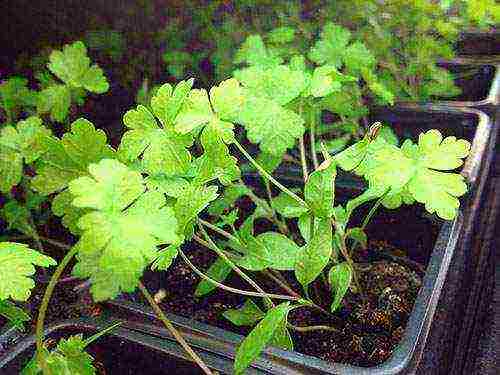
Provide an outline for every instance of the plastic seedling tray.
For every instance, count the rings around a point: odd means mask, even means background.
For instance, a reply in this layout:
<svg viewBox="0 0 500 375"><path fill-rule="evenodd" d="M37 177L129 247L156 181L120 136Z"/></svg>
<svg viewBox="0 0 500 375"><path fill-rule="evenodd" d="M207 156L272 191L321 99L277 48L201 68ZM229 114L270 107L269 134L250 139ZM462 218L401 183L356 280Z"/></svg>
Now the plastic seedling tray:
<svg viewBox="0 0 500 375"><path fill-rule="evenodd" d="M412 210L404 219L408 229L404 236L389 225L381 227L376 217L368 230L371 237L376 238L382 234L388 242L409 250L409 258L427 264L423 282L401 341L387 361L375 367L367 368L338 363L327 362L319 358L269 347L253 365L249 373L274 374L413 374L418 368L422 357L428 355L427 338L431 332L430 328L435 322L435 314L443 291L448 292L446 284L463 285L465 275L450 275L458 279L454 281L448 273L451 263L466 263L467 246L474 227L484 186L484 179L488 172L492 152L491 133L494 129L487 114L471 109L448 108L434 105L425 106L409 105L389 109L381 109L372 113L370 121L382 120L391 124L399 136L415 138L419 132L437 127L445 136L452 135L470 140L472 144L472 150L462 169L470 188L468 196L464 199L458 215L454 221L444 222L422 215L422 210L403 208L401 212ZM242 338L235 333L172 314L171 318L194 347L201 348L212 355L210 365L225 373L231 373L235 347ZM108 307L117 315L127 319L127 328L143 332L155 337L171 337L164 329L153 323L154 315L149 308L137 303L132 299L109 302ZM337 181L345 187L339 196L345 196L357 190L356 182ZM397 211L384 210L380 216L397 218ZM292 183L298 179L292 175L281 175L281 179ZM427 252L410 252L418 242ZM434 328L446 336L442 330L445 324ZM454 320L455 327L460 327L460 321ZM169 285L162 285L167 291ZM185 356L180 349L179 356Z"/></svg>
<svg viewBox="0 0 500 375"><path fill-rule="evenodd" d="M105 370L101 373L118 374L140 374L157 375L172 374L187 375L204 374L201 370L193 363L173 354L177 349L173 341L165 338L160 340L136 331L129 330L121 326L89 345L88 352L95 359L94 366ZM69 337L70 335L81 334L88 337L109 326L109 322L115 321L111 318L107 319L89 319L70 320L48 326L46 330L46 338L56 340ZM18 341L10 350L0 357L0 374L17 374L32 357L35 350L35 336L28 336Z"/></svg>
<svg viewBox="0 0 500 375"><path fill-rule="evenodd" d="M457 51L459 55L475 57L488 58L492 60L500 61L500 31L495 29L483 31L470 29L472 30L467 30L461 33L457 46Z"/></svg>

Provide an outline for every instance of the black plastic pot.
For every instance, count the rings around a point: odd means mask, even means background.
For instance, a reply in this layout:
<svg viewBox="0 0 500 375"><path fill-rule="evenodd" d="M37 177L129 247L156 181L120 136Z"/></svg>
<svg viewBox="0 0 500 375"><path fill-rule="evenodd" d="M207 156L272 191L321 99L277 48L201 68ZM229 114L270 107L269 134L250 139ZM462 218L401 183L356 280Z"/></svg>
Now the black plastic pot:
<svg viewBox="0 0 500 375"><path fill-rule="evenodd" d="M481 31L477 30L467 30L461 33L457 46L458 55L480 57L487 57L500 61L500 31L496 30Z"/></svg>
<svg viewBox="0 0 500 375"><path fill-rule="evenodd" d="M454 342L449 340L446 347L436 347L436 343L442 343L441 338L447 335L454 337L456 330L460 328L461 318L453 314L444 315L447 305L456 307L468 296L462 289L466 284L468 275L461 271L467 270L469 259L467 253L475 227L479 206L495 143L492 133L496 130L485 113L471 109L448 108L428 105L399 107L390 110L382 109L372 114L371 120L383 120L390 123L399 135L415 138L419 132L438 127L444 134L469 139L472 143L472 151L462 170L470 188L469 194L463 201L457 218L449 222L442 222L421 214L418 209L403 208L401 213L412 210L404 219L408 229L404 235L388 227L368 228L372 236L382 236L390 242L409 250L417 243L424 241L420 248L428 249L428 253L409 253L409 257L427 264L422 286L415 303L402 340L385 363L375 367L365 368L337 363L331 363L299 353L270 348L253 364L252 371L270 374L407 374L418 372L427 374L443 373L441 367L438 372L427 366L433 361L421 361L422 357L434 359L449 351ZM230 373L236 345L242 338L236 334L188 319L172 315L171 318L193 346L201 348L215 356L216 363L223 364L218 370ZM127 328L141 331L156 337L170 337L164 329L151 324L154 316L150 309L129 301L116 301L109 304L114 313L128 319ZM347 190L358 190L352 181L344 185ZM381 215L393 215L398 218L397 212L386 210ZM453 321L435 322L441 317L437 313ZM290 182L289 177L281 176L281 180ZM375 217L373 226L379 225ZM421 372L422 365L428 369ZM450 264L454 272L450 275ZM449 330L452 323L456 328ZM429 336L438 340L428 340ZM163 285L167 291L169 285ZM292 183L297 179L292 176Z"/></svg>
<svg viewBox="0 0 500 375"><path fill-rule="evenodd" d="M148 335L122 327L118 327L88 346L88 351L95 359L94 366L103 368L108 374L146 374L150 375L179 374L191 375L204 373L195 364L172 354L177 350L172 340L165 337L161 339L156 339ZM109 322L114 318L102 319L90 319L83 319L66 321L49 326L45 331L47 339L57 339L80 333L87 337L109 326ZM35 336L28 336L21 340L0 358L0 374L18 374L23 367L33 356L35 349Z"/></svg>

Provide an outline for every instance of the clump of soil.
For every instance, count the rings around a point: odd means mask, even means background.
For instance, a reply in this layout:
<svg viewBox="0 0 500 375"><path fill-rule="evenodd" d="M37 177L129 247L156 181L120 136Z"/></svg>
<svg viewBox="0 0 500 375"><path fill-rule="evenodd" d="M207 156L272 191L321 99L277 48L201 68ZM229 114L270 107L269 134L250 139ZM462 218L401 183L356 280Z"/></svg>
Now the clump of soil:
<svg viewBox="0 0 500 375"><path fill-rule="evenodd" d="M368 367L378 365L388 359L396 345L400 341L421 283L421 273L418 267L381 258L380 253L401 255L401 251L382 243L371 242L368 251L362 251L356 261L359 280L363 293L348 292L343 301L341 308L333 314L325 314L311 308L303 308L292 311L289 316L289 322L296 326L327 325L336 329L335 331L318 330L306 333L291 331L296 351L321 358L328 361L339 362ZM177 260L167 273L162 273L159 281L157 274L148 274L145 278L148 288L154 292L167 286L166 296L160 304L164 311L176 314L245 335L250 331L251 327L237 327L221 316L225 310L241 306L246 297L220 290L216 290L206 297L198 299L193 296L199 279L183 261ZM201 269L207 269L215 259L213 254L202 248L195 248L188 256L195 265ZM329 291L319 283L311 286L311 298L329 311ZM271 280L255 273L252 277L268 292L287 294ZM233 276L224 283L246 290L253 289L237 277ZM283 274L291 286L297 291L301 290L294 280L293 272ZM392 255L396 259L405 259L398 256Z"/></svg>

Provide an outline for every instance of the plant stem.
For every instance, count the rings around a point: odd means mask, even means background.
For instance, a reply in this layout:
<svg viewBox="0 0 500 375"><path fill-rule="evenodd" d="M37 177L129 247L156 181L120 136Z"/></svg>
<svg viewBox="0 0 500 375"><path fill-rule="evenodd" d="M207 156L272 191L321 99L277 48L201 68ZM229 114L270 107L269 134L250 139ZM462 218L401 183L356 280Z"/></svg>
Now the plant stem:
<svg viewBox="0 0 500 375"><path fill-rule="evenodd" d="M316 111L312 109L310 119L310 133L309 131L310 139L310 146L314 168L317 169L319 165L318 158L317 160L316 145L315 135L316 127Z"/></svg>
<svg viewBox="0 0 500 375"><path fill-rule="evenodd" d="M236 237L230 233L221 228L218 227L206 221L199 218L199 222L203 225L212 230L220 234L228 239L237 243L240 243L240 240Z"/></svg>
<svg viewBox="0 0 500 375"><path fill-rule="evenodd" d="M59 278L66 267L78 250L78 247L74 246L64 257L56 269L50 280L43 297L39 310L36 325L36 347L38 360L44 374L51 375L50 371L46 365L45 359L42 353L43 353L44 323L49 302L52 294Z"/></svg>
<svg viewBox="0 0 500 375"><path fill-rule="evenodd" d="M302 298L299 294L294 291L287 283L280 279L277 275L273 274L272 270L264 270L263 273L265 275L278 284L282 289L286 291L291 295L300 298Z"/></svg>
<svg viewBox="0 0 500 375"><path fill-rule="evenodd" d="M55 246L59 247L63 249L68 250L72 248L72 246L55 240L48 238L40 236L39 235L39 239L43 242L45 242Z"/></svg>
<svg viewBox="0 0 500 375"><path fill-rule="evenodd" d="M247 275L233 262L229 259L226 255L212 240L208 234L205 230L202 225L199 225L200 229L213 250L240 276L252 286L260 293L265 294L264 290ZM273 302L267 297L269 303L274 306Z"/></svg>
<svg viewBox="0 0 500 375"><path fill-rule="evenodd" d="M182 250L179 249L179 254L192 270L199 276L210 283L219 288L230 292L247 296L267 298L273 298L277 299L294 301L298 301L302 299L301 297L282 295L276 294L247 291L231 287L217 281L213 279L209 276L205 274L194 265L185 254Z"/></svg>
<svg viewBox="0 0 500 375"><path fill-rule="evenodd" d="M271 176L263 167L258 164L255 160L242 146L236 139L234 143L240 151L261 174L261 175L267 179L282 191L287 194L303 206L307 207L306 202L301 198L290 190L284 186Z"/></svg>
<svg viewBox="0 0 500 375"><path fill-rule="evenodd" d="M308 175L308 170L306 158L304 142L303 137L299 137L299 147L301 164L302 168L303 176L304 183L306 183L308 179L309 173Z"/></svg>
<svg viewBox="0 0 500 375"><path fill-rule="evenodd" d="M288 226L287 228L286 224L279 220L274 209L273 209L271 205L272 199L271 193L269 188L267 193L269 197L270 204L265 204L264 200L255 195L253 191L249 189L247 193L252 202L262 209L268 213L269 218L278 228L283 234L288 235L289 233ZM264 179L266 186L269 186L268 180ZM239 179L240 184L244 184L244 180Z"/></svg>
<svg viewBox="0 0 500 375"><path fill-rule="evenodd" d="M288 322L288 327L298 332L304 333L309 332L320 330L324 330L328 331L339 332L339 330L333 327L324 325L303 326L296 326L289 323Z"/></svg>
<svg viewBox="0 0 500 375"><path fill-rule="evenodd" d="M382 195L376 202L372 207L363 221L361 228L363 230L364 230L375 213L380 206L388 191Z"/></svg>
<svg viewBox="0 0 500 375"><path fill-rule="evenodd" d="M213 375L212 371L211 371L203 361L193 350L178 331L171 322L166 316L145 287L140 281L139 288L155 312L158 318L172 334L179 343L183 348L191 357L198 365L203 371L206 375Z"/></svg>

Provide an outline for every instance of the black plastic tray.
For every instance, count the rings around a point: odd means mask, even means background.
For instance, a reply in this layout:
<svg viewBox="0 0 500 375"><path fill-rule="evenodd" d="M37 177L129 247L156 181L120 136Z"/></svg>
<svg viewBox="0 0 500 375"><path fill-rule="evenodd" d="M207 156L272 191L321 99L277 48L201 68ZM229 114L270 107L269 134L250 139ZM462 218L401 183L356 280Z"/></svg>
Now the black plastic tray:
<svg viewBox="0 0 500 375"><path fill-rule="evenodd" d="M157 339L138 331L130 330L120 326L90 345L87 350L95 359L94 366L103 367L106 373L115 374L146 374L150 375L179 374L191 375L204 373L194 363L172 354L177 348L173 340L167 338ZM109 321L116 321L112 318L101 319L83 318L85 319L70 320L50 325L46 328L45 333L47 339L57 339L80 333L87 337L109 326ZM35 352L35 335L21 339L6 353L0 357L0 374L18 374Z"/></svg>
<svg viewBox="0 0 500 375"><path fill-rule="evenodd" d="M435 103L433 104L457 107L469 107L479 109L489 114L492 114L496 105L500 104L500 60L496 62L477 58L459 57L454 59L440 62L439 65L453 73L458 77L454 80L456 84L463 92L456 97L450 98L446 98L436 97L429 101L418 103L420 104ZM402 102L401 103L406 104L409 102Z"/></svg>
<svg viewBox="0 0 500 375"><path fill-rule="evenodd" d="M413 136L429 128L437 127L446 135L453 135L468 139L472 142L472 151L465 163L461 173L465 176L470 188L469 194L463 201L459 214L454 221L441 223L431 254L421 254L422 257L429 257L422 287L416 301L402 340L389 360L379 366L366 368L337 363L331 363L299 353L270 348L253 364L252 371L271 374L407 374L416 372L422 355L427 351L426 343L445 282L450 264L456 257L459 262L463 262L476 220L478 207L484 187L484 180L491 162L491 133L494 129L487 115L474 109L448 108L434 105L424 106L410 105L389 110L380 109L378 113L373 113L373 120L384 118L395 125L396 131L401 135ZM235 351L234 347L242 338L237 334L181 317L170 316L195 347L203 347L207 351L216 355L220 361L228 361L227 367L219 370L230 373ZM166 331L147 322L155 316L150 309L136 303L122 300L108 303L114 312L130 319L127 327L144 331L155 336L161 335L169 336ZM453 322L459 327L460 321ZM463 280L459 280L458 285L462 285ZM288 179L281 175L282 180Z"/></svg>
<svg viewBox="0 0 500 375"><path fill-rule="evenodd" d="M459 55L481 57L485 57L494 60L500 61L500 30L491 30L485 31L475 30L467 30L461 33L459 40L457 43L457 51Z"/></svg>

